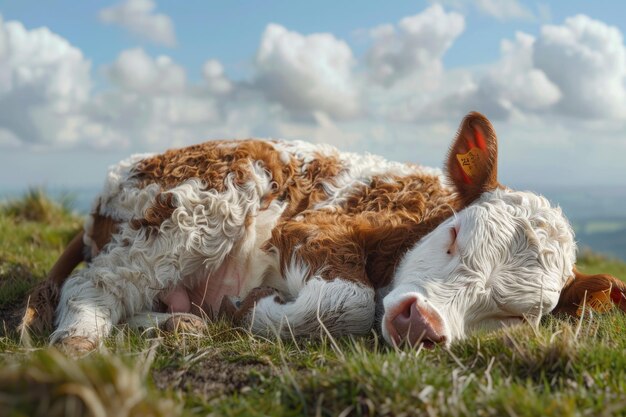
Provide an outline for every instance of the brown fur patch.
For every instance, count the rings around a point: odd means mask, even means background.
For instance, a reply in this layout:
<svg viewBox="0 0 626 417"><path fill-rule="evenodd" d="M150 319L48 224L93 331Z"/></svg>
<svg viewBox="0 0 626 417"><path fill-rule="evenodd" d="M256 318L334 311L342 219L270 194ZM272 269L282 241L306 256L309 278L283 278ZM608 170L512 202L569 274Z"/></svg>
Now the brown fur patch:
<svg viewBox="0 0 626 417"><path fill-rule="evenodd" d="M75 268L78 265L84 260L85 250L83 242L83 232L81 231L71 241L63 253L55 263L49 272L45 281L41 282L31 290L21 313L21 320L17 331L23 331L28 330L37 334L42 334L51 330L53 325L54 315L58 303L60 288Z"/></svg>
<svg viewBox="0 0 626 417"><path fill-rule="evenodd" d="M310 268L310 273L320 273L324 279L340 278L358 282L378 288L389 284L401 256L412 246L460 208L460 204L450 191L441 186L438 178L424 175L416 175L409 177L373 178L369 185L360 187L335 211L314 210L304 211L300 220L287 219L277 225L268 245L276 248L281 256L281 272L285 272L294 257Z"/></svg>
<svg viewBox="0 0 626 417"><path fill-rule="evenodd" d="M53 284L59 286L61 285L74 269L74 268L84 260L84 255L83 232L81 231L73 238L57 261L55 263L49 272L46 280L49 281Z"/></svg>
<svg viewBox="0 0 626 417"><path fill-rule="evenodd" d="M96 212L91 214L93 218L93 225L89 236L96 246L96 248L92 248L92 255L94 256L103 249L106 244L110 242L112 235L117 232L120 222L108 216L104 216L98 213L98 209Z"/></svg>
<svg viewBox="0 0 626 417"><path fill-rule="evenodd" d="M302 172L302 166L300 160L297 169L297 173L291 177L287 186L287 193L285 197L290 203L288 207L283 214L283 218L290 218L310 208L314 205L324 200L328 197L324 189L324 184L334 184L334 180L345 168L337 157L316 154L316 157L307 166L305 172Z"/></svg>
<svg viewBox="0 0 626 417"><path fill-rule="evenodd" d="M206 189L224 190L224 181L227 175L232 174L237 184L242 184L249 180L251 175L249 168L251 162L260 161L276 182L284 187L286 178L292 176L295 167L291 164L284 164L280 159L280 155L269 142L254 140L243 140L241 141L212 141L184 148L169 150L162 154L139 161L132 171L132 177L140 180L140 188L152 183L158 184L165 190L170 189L190 179L195 178L202 180L206 185Z"/></svg>
<svg viewBox="0 0 626 417"><path fill-rule="evenodd" d="M55 311L59 301L59 290L60 286L48 278L38 284L30 293L23 311L21 321L18 328L18 332L28 331L38 335L48 334L52 329Z"/></svg>
<svg viewBox="0 0 626 417"><path fill-rule="evenodd" d="M584 274L575 269L574 276L565 286L561 292L558 304L552 312L554 314L564 314L576 316L579 309L585 302L592 294L600 292L607 292L610 298L615 305L626 313L626 283L608 274L600 274L592 275Z"/></svg>
<svg viewBox="0 0 626 417"><path fill-rule="evenodd" d="M226 175L232 175L239 186L251 180L251 163L260 163L273 179L273 187L269 193L263 197L261 208L267 207L273 199L287 200L289 204L284 214L285 217L290 217L326 197L321 183L331 180L343 169L338 158L319 155L308 165L306 171L302 173L302 162L293 157L286 164L281 158L281 154L270 142L253 140L241 141L215 141L173 150L139 161L131 173L131 178L138 179L140 188L156 182L164 191L157 196L153 206L148 209L142 219L134 219L131 223L132 227L158 226L171 216L176 207L167 191L183 182L193 178L203 180L206 189L214 189L220 192L224 190Z"/></svg>

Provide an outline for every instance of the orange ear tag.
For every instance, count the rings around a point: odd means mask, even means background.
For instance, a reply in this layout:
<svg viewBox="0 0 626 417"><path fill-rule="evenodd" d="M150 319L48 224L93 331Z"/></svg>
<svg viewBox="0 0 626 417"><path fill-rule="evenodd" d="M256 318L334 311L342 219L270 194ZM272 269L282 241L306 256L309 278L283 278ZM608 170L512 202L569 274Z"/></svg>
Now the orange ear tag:
<svg viewBox="0 0 626 417"><path fill-rule="evenodd" d="M472 147L467 153L463 154L457 154L456 156L459 163L464 172L470 180L479 174L480 168L483 164L483 160L484 156L483 152L477 147Z"/></svg>
<svg viewBox="0 0 626 417"><path fill-rule="evenodd" d="M604 291L600 291L589 294L586 299L585 308L586 311L592 310L599 313L605 313L609 311L613 308L613 304L608 290ZM580 305L576 313L578 317L582 315L583 307L584 306Z"/></svg>

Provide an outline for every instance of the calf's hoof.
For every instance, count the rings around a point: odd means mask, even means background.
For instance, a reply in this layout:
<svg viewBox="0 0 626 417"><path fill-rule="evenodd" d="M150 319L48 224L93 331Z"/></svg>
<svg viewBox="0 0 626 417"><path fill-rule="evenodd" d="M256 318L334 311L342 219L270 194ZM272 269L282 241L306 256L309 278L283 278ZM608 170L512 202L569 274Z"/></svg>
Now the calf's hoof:
<svg viewBox="0 0 626 417"><path fill-rule="evenodd" d="M93 351L97 348L98 343L94 340L84 336L70 336L72 337L67 337L54 344L58 349L69 356L76 357L84 356L89 353Z"/></svg>
<svg viewBox="0 0 626 417"><path fill-rule="evenodd" d="M176 314L169 318L161 325L159 327L162 331L170 333L203 333L206 329L206 324L200 317L190 314Z"/></svg>

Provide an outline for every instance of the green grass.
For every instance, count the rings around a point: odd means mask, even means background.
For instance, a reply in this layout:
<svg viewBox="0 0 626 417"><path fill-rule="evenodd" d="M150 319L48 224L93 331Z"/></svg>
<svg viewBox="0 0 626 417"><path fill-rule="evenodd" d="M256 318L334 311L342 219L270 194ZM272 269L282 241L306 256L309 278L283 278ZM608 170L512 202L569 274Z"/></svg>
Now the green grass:
<svg viewBox="0 0 626 417"><path fill-rule="evenodd" d="M139 334L122 327L111 336L102 350L79 360L70 359L47 347L44 339L22 339L12 332L0 337L0 416L58 416L67 415L164 416L197 415L252 416L340 415L525 416L626 415L626 315L615 312L578 321L546 317L536 329L527 325L476 335L447 349L423 350L398 350L386 347L376 335L356 338L275 341L258 338L222 322L210 323L204 335ZM20 214L20 210L0 208L0 312L5 312L19 301L33 284L41 279L80 226L80 219L56 205L59 215L53 223L34 221ZM585 272L608 272L622 278L626 277L626 264L587 252L579 257L579 268Z"/></svg>
<svg viewBox="0 0 626 417"><path fill-rule="evenodd" d="M81 229L83 220L69 210L68 206L51 201L41 190L30 190L22 199L4 202L0 207L0 314L6 315L9 308L22 301L29 290L38 282L44 279L48 271L71 238Z"/></svg>

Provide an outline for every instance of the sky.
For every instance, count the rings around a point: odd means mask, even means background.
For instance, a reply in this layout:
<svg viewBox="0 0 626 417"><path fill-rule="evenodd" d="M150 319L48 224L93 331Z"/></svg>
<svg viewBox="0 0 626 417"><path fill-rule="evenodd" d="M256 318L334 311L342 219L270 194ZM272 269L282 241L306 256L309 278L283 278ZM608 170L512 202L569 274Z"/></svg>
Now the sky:
<svg viewBox="0 0 626 417"><path fill-rule="evenodd" d="M626 2L607 0L530 1L514 0L366 1L353 2L203 1L124 0L120 1L0 0L0 189L34 186L88 187L101 185L108 166L134 153L155 152L218 138L268 137L330 143L344 150L381 154L390 159L440 167L462 117L470 111L480 111L493 122L499 137L499 174L501 183L513 186L626 186L626 47L623 36L626 29Z"/></svg>

